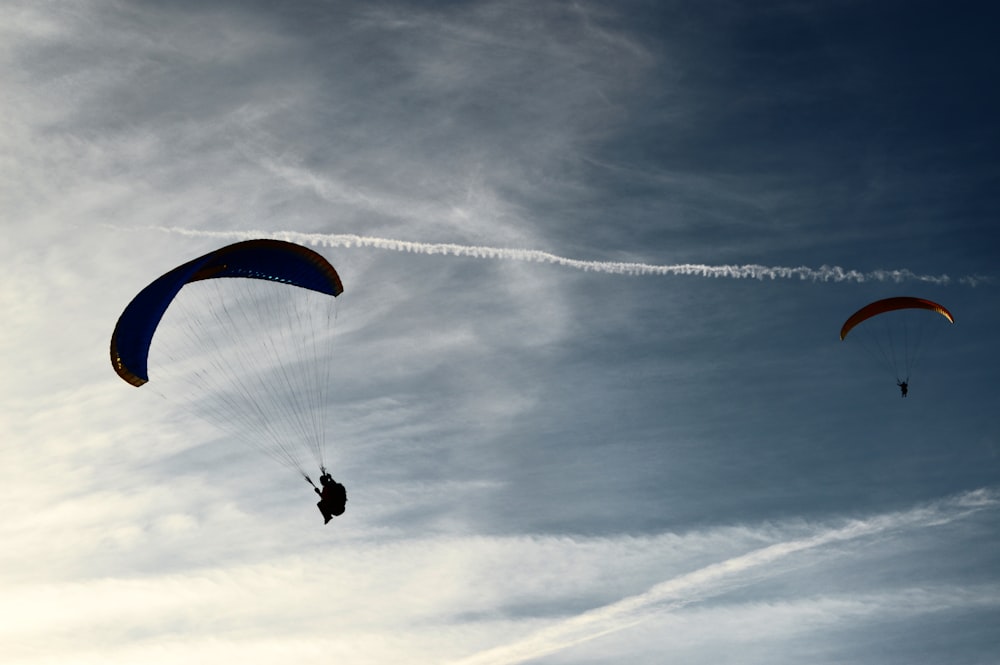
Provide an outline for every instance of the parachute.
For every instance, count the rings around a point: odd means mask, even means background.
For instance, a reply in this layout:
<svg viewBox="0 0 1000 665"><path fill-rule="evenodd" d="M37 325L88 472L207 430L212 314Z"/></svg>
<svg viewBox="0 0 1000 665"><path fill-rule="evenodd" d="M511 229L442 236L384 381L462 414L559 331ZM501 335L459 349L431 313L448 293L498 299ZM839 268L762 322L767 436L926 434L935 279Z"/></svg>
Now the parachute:
<svg viewBox="0 0 1000 665"><path fill-rule="evenodd" d="M120 378L137 387L147 384L158 387L161 395L260 450L278 462L305 475L305 451L319 467L325 466L325 450L333 356L330 341L335 318L333 299L344 291L336 270L319 254L299 244L260 238L225 246L174 268L142 289L121 313L110 341L111 364Z"/></svg>
<svg viewBox="0 0 1000 665"><path fill-rule="evenodd" d="M954 317L944 306L930 300L914 297L892 297L873 302L863 307L849 317L841 327L840 338L843 342L856 327L863 347L887 369L895 375L897 383L906 383L917 364L927 340L929 327L928 313L940 315L950 323L954 323Z"/></svg>
<svg viewBox="0 0 1000 665"><path fill-rule="evenodd" d="M954 323L954 318L950 312L941 305L929 300L913 297L893 297L871 303L854 313L843 325L840 332L840 337L843 341L849 332L860 323L872 317L886 312L904 309L924 309L939 313L947 319L950 323Z"/></svg>

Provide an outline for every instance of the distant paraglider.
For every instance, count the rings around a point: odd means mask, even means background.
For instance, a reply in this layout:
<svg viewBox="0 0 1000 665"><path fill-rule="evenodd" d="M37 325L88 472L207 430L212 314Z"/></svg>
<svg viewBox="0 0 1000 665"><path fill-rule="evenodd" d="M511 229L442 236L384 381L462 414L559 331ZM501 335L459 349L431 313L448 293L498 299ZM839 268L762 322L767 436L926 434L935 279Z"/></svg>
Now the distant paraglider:
<svg viewBox="0 0 1000 665"><path fill-rule="evenodd" d="M204 255L170 270L140 291L122 312L111 337L110 352L112 367L123 380L138 387L150 382L163 396L249 444L310 481L305 469L308 458L325 473L325 451L333 357L331 339L334 320L334 298L344 291L338 274L323 256L301 245L277 240L261 239L235 243Z"/></svg>
<svg viewBox="0 0 1000 665"><path fill-rule="evenodd" d="M911 371L916 367L926 340L924 334L927 323L927 314L937 314L954 324L954 317L944 306L930 300L914 297L892 297L873 302L861 308L845 321L840 332L842 342L852 330L864 324L855 335L862 336L862 346L886 368L893 373L903 398L908 396Z"/></svg>
<svg viewBox="0 0 1000 665"><path fill-rule="evenodd" d="M950 323L954 323L954 317L944 306L929 300L913 297L893 297L876 301L865 306L853 314L843 325L840 332L840 337L843 341L849 332L857 325L870 318L887 312L906 309L923 309L938 313L946 318Z"/></svg>

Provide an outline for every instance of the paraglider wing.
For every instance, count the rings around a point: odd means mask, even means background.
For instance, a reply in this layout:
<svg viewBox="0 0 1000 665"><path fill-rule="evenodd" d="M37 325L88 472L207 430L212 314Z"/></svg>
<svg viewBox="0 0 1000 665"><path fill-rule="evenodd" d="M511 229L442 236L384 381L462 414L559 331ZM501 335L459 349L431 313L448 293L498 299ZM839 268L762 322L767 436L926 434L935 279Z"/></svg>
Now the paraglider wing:
<svg viewBox="0 0 1000 665"><path fill-rule="evenodd" d="M872 317L887 312L904 309L924 309L939 313L946 318L949 322L954 323L954 319L951 313L943 306L930 300L913 297L893 297L871 303L863 307L848 318L843 325L840 332L840 339L844 340L848 334L855 326Z"/></svg>
<svg viewBox="0 0 1000 665"><path fill-rule="evenodd" d="M185 284L201 280L228 277L275 281L335 296L343 292L343 286L334 268L319 254L303 246L288 242L268 239L257 239L232 244L195 259L169 271L145 287L129 304L120 316L111 339L110 348L111 362L116 372L123 380L139 387L148 381L147 363L150 345L155 331L171 302Z"/></svg>

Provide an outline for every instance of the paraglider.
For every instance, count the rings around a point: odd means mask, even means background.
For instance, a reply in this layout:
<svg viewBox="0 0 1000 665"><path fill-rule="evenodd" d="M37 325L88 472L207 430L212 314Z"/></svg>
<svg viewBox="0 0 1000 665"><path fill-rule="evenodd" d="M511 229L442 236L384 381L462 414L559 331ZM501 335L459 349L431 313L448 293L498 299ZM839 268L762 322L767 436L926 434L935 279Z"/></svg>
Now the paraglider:
<svg viewBox="0 0 1000 665"><path fill-rule="evenodd" d="M908 396L911 371L915 368L922 349L927 314L938 314L950 323L954 323L954 317L944 306L930 300L914 297L892 297L873 302L861 308L846 320L840 329L840 340L845 340L850 332L863 324L862 346L895 375L902 399ZM877 316L881 324L877 321L868 322Z"/></svg>
<svg viewBox="0 0 1000 665"><path fill-rule="evenodd" d="M314 490L322 499L316 504L324 518L324 524L328 524L332 517L341 515L345 511L347 499L346 488L341 484L334 480L324 467L320 479L322 490L313 486ZM312 484L311 478L306 478Z"/></svg>
<svg viewBox="0 0 1000 665"><path fill-rule="evenodd" d="M118 376L133 386L156 385L164 398L184 404L185 410L196 414L310 480L305 470L307 455L333 483L325 467L325 444L329 414L329 387L332 382L333 299L344 291L339 275L324 257L308 248L285 241L258 238L229 245L175 267L143 288L122 311L110 341L110 361Z"/></svg>

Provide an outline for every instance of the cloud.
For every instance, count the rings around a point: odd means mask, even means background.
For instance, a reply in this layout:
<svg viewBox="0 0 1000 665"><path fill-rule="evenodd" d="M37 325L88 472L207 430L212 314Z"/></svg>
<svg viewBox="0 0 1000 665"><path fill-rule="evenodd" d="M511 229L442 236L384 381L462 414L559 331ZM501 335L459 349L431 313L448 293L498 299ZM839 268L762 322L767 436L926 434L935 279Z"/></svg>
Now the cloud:
<svg viewBox="0 0 1000 665"><path fill-rule="evenodd" d="M661 613L655 621L645 622L610 639L589 643L574 651L550 659L554 662L593 663L614 662L627 643L630 663L653 664L665 662L760 663L883 663L885 636L899 630L900 621L907 623L905 642L893 648L896 663L941 662L932 655L936 639L953 631L953 618L974 612L989 617L1000 605L997 585L976 585L958 587L918 586L847 593L838 591L778 599L724 601L688 608L683 612ZM961 653L963 647L950 644L948 662L980 662ZM985 637L991 636L991 625L987 617L982 628Z"/></svg>
<svg viewBox="0 0 1000 665"><path fill-rule="evenodd" d="M189 236L237 240L260 238L273 238L316 246L339 247L362 247L401 252L497 260L544 263L604 274L639 276L692 276L714 278L771 280L784 279L818 282L890 282L899 283L912 281L941 285L956 283L972 286L991 280L988 276L972 275L953 278L945 274L939 275L918 274L908 269L880 269L866 272L837 266L806 267L768 266L756 264L731 265L683 264L658 265L632 262L616 262L573 259L538 250L503 248L442 243L431 243L347 234L329 234L255 230L237 231L213 231L174 227L157 226L133 229L164 232Z"/></svg>
<svg viewBox="0 0 1000 665"><path fill-rule="evenodd" d="M528 638L481 652L458 661L453 665L508 665L538 658L605 635L628 628L664 612L669 612L730 590L750 574L760 574L760 570L798 553L899 530L925 529L961 519L981 509L995 506L1000 500L994 491L980 490L967 493L929 505L859 520L853 520L842 526L824 527L810 535L772 544L672 578L654 586L647 591L580 614L541 630Z"/></svg>

